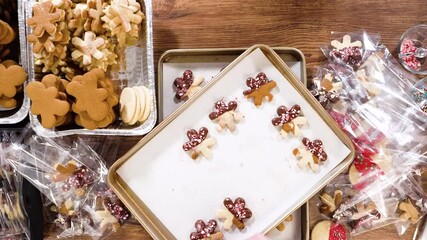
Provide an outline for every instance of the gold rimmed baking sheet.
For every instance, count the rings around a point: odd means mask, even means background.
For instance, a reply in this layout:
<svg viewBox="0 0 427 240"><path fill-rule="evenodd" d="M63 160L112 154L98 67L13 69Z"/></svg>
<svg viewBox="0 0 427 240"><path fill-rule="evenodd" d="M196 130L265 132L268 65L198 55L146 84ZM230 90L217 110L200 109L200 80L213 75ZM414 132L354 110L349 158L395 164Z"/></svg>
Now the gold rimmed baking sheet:
<svg viewBox="0 0 427 240"><path fill-rule="evenodd" d="M247 229L242 232L234 231L225 233L227 239L243 239L256 232L268 232L305 202L320 189L348 166L354 157L354 148L351 142L278 55L266 45L256 45L248 50L229 65L192 98L166 119L131 150L115 163L110 170L108 179L111 186L145 228L157 239L181 239L189 234L195 221L199 218L215 218L216 208L220 208L225 196L244 197L253 210L255 217L249 220ZM180 148L185 139L186 129L200 127L202 123L209 124L199 119L208 114L216 100L223 97L234 98L245 89L245 79L250 75L254 75L259 71L264 71L278 82L278 89L274 93L277 100L260 108L250 108L249 100L239 99L240 108L247 118L239 127L237 134L225 135L218 135L211 125L207 126L222 145L222 152L218 147L213 150L214 156L212 160L200 160L194 163ZM295 168L297 161L291 158L290 147L297 147L301 139L294 139L282 143L277 129L267 127L265 134L272 135L272 140L261 132L260 136L255 135L256 147L267 143L275 145L274 150L266 152L252 146L250 141L244 141L250 132L243 130L252 129L256 121L270 122L278 105L299 103L310 123L310 128L303 130L307 137L318 137L322 139L329 154L329 162L321 167L320 173L312 173L311 170ZM230 182L228 170L238 174L232 178L242 179L242 184L235 188L233 184L225 185L223 181ZM240 144L233 156L234 160L225 161L230 151L225 148L233 145L226 142ZM205 194L201 185L210 183L213 190L202 199L200 194ZM172 188L173 184L178 184L178 188ZM259 112L268 111L260 116Z"/></svg>

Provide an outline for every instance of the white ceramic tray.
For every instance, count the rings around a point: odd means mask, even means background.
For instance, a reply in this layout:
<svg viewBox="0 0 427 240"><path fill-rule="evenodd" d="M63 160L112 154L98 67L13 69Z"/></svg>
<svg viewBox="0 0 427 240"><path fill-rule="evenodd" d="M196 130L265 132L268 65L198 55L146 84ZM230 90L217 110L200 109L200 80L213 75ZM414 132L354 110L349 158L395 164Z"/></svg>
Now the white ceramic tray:
<svg viewBox="0 0 427 240"><path fill-rule="evenodd" d="M197 219L207 220L215 217L216 211L223 207L222 201L227 197L244 197L254 216L246 223L247 227L242 231L235 230L224 233L226 239L245 239L257 233L266 233L299 207L318 190L347 166L355 154L350 141L289 69L270 48L262 45L251 48L219 74L203 90L182 106L148 135L110 169L109 183L153 236L180 239L187 239ZM301 145L301 138L293 137L282 139L277 128L271 125L271 119L276 117L276 108L281 105L291 106L299 103L305 116L309 121L307 126L303 128L302 135L311 139L322 139L329 158L316 174L309 169L299 169L291 151ZM244 121L239 124L236 133L225 132L219 134L208 117L214 103L224 97L230 100L237 100L239 104L238 110L245 115ZM182 148L182 144L187 141L186 134L187 129L207 127L211 136L217 139L218 143L213 149L213 158L209 160L201 158L194 162ZM258 108L241 93L247 89L245 82L247 78L261 71L265 72L269 78L277 81L277 88L273 91L274 99Z"/></svg>

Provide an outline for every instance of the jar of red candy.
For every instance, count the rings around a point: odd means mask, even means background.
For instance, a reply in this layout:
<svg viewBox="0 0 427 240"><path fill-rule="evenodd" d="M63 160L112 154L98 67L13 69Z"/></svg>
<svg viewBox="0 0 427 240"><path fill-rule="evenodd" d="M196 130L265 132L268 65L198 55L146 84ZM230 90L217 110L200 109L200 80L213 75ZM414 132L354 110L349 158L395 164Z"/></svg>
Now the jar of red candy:
<svg viewBox="0 0 427 240"><path fill-rule="evenodd" d="M404 68L413 73L423 75L427 75L427 65L426 61L427 55L427 25L417 25L407 30L402 36L398 48L398 57L400 62Z"/></svg>

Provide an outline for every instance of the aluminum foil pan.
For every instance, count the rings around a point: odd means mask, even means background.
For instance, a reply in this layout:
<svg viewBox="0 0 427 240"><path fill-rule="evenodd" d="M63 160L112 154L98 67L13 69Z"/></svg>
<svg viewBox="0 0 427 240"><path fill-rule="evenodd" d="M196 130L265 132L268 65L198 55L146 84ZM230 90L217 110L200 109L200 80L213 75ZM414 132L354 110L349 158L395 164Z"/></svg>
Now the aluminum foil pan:
<svg viewBox="0 0 427 240"><path fill-rule="evenodd" d="M107 128L102 129L90 130L84 129L74 125L58 127L54 129L47 129L42 126L37 116L30 113L30 120L34 127L34 130L40 135L48 137L54 137L78 134L85 135L106 135L129 136L135 136L147 134L155 126L157 119L157 110L155 84L154 71L152 16L152 0L139 0L142 10L145 15L145 20L141 23L145 25L145 31L141 31L140 40L135 46L128 47L125 52L126 56L126 66L121 66L125 70L115 74L113 80L119 81L118 86L122 89L127 86L145 86L149 89L152 98L151 111L149 118L141 125L131 126L127 126L122 123L120 119ZM26 19L32 17L32 6L38 1L34 0L23 0L23 8L25 13L23 18L25 29L20 36L26 44L27 49L26 53L29 72L29 81L41 80L36 78L32 45L27 43L26 37L32 32L31 28L25 25Z"/></svg>
<svg viewBox="0 0 427 240"><path fill-rule="evenodd" d="M30 78L28 77L27 81L24 85L24 88L22 92L17 94L16 99L18 103L17 107L12 109L5 109L0 107L0 124L8 124L6 125L15 124L21 122L28 114L30 106L30 101L28 97L24 93L26 85ZM21 66L25 68L27 73L29 72L27 61L26 48L26 40L21 37L25 31L25 22L22 17L25 15L22 1L18 0L17 4L18 16L18 25L19 45L19 62Z"/></svg>

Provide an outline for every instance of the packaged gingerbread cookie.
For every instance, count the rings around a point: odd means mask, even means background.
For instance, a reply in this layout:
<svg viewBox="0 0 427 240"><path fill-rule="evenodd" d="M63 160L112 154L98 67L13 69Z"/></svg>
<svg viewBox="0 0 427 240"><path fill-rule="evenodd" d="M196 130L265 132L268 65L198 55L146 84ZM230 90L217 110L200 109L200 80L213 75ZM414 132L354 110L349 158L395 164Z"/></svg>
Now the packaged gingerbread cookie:
<svg viewBox="0 0 427 240"><path fill-rule="evenodd" d="M57 230L57 237L62 238L84 235L96 238L104 237L120 228L121 224L130 217L128 210L106 184L106 174L108 170L102 158L83 141L79 139L70 143L57 139L45 138L34 134L29 127L20 137L2 150L2 160L10 164L14 170L18 172L36 187L45 196L49 214Z"/></svg>
<svg viewBox="0 0 427 240"><path fill-rule="evenodd" d="M1 195L1 205L2 213L0 216L0 220L2 224L2 228L0 232L0 238L25 239L29 238L30 236L41 237L30 231L34 225L30 226L29 217L26 210L28 205L30 205L27 200L35 200L37 195L34 196L27 194L22 175L18 174L15 170L6 160L7 152L4 150L12 145L19 136L17 132L6 130L0 132L0 179L1 185L0 189ZM32 217L37 212L37 208L33 210Z"/></svg>

